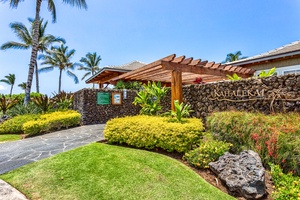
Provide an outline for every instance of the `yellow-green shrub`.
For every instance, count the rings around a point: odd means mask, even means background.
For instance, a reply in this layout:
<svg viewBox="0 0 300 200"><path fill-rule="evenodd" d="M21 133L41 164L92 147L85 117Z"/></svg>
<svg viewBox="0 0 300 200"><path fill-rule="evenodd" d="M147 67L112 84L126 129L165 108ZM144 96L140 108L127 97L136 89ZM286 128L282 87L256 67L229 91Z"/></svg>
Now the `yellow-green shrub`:
<svg viewBox="0 0 300 200"><path fill-rule="evenodd" d="M0 124L0 134L18 134L23 133L22 127L24 123L28 122L29 121L33 121L39 118L40 115L32 114L28 114L26 115L22 115L14 117Z"/></svg>
<svg viewBox="0 0 300 200"><path fill-rule="evenodd" d="M67 128L71 126L75 126L79 124L81 115L78 112L69 110L70 111L60 111L41 115L39 119L35 121L30 121L23 124L23 129L25 134L29 134L27 135L30 136L42 133L49 132L54 130L58 130L62 128Z"/></svg>
<svg viewBox="0 0 300 200"><path fill-rule="evenodd" d="M139 147L144 147L150 149L156 148L156 147L164 149L168 151L186 152L191 149L192 146L200 141L202 136L203 126L202 122L198 119L195 118L185 119L185 123L171 122L169 118L165 117L151 116L145 116L141 115L131 117L117 118L110 120L106 123L104 134L109 143L118 143L120 144L125 143L132 146Z"/></svg>

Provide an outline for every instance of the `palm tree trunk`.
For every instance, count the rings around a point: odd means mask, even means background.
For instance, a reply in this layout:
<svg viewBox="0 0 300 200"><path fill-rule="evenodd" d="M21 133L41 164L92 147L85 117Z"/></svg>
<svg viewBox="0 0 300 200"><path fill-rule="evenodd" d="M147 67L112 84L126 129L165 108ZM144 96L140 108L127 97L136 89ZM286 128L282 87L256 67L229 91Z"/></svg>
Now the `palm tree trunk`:
<svg viewBox="0 0 300 200"><path fill-rule="evenodd" d="M39 93L39 82L38 69L37 60L35 63L35 68L36 82L36 92Z"/></svg>
<svg viewBox="0 0 300 200"><path fill-rule="evenodd" d="M59 78L59 83L58 94L62 93L61 92L61 81L62 73L62 69L60 69Z"/></svg>
<svg viewBox="0 0 300 200"><path fill-rule="evenodd" d="M12 83L10 91L10 95L9 95L11 98L13 88L13 84Z"/></svg>
<svg viewBox="0 0 300 200"><path fill-rule="evenodd" d="M34 25L34 29L32 45L32 49L29 68L27 81L25 95L24 104L26 105L29 103L30 99L30 95L32 83L33 76L35 64L36 63L38 47L39 29L39 16L42 0L36 0L36 9Z"/></svg>

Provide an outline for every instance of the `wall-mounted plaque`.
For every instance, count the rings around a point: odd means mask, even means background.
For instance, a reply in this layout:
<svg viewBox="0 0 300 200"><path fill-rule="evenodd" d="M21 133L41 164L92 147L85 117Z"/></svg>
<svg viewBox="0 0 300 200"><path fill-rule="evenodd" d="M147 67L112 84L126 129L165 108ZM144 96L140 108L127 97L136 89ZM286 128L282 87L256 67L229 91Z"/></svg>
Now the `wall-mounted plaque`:
<svg viewBox="0 0 300 200"><path fill-rule="evenodd" d="M97 95L97 104L100 105L106 105L110 104L110 93L104 92L98 92Z"/></svg>
<svg viewBox="0 0 300 200"><path fill-rule="evenodd" d="M112 104L115 105L121 105L122 103L122 97L120 92L113 92L112 95Z"/></svg>

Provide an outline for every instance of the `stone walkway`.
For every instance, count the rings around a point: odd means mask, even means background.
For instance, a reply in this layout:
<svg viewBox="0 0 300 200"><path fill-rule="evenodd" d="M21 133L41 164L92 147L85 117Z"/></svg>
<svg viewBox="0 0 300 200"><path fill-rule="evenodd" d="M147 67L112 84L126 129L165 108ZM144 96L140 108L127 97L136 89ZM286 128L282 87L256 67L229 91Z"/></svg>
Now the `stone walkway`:
<svg viewBox="0 0 300 200"><path fill-rule="evenodd" d="M0 174L2 174L27 164L33 162L40 160L65 151L72 149L94 142L104 139L103 131L105 124L99 124L95 125L90 125L67 129L43 135L39 136L11 142L0 143ZM0 179L0 199L12 199L19 200L24 198L19 198L18 194L15 189L11 187ZM16 199L14 195L17 195Z"/></svg>

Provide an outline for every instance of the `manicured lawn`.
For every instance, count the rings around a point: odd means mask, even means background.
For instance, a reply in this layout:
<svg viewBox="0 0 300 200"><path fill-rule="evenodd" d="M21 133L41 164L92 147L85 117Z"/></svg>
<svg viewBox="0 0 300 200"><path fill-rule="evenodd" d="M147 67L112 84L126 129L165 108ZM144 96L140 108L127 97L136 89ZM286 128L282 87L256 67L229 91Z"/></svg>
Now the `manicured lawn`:
<svg viewBox="0 0 300 200"><path fill-rule="evenodd" d="M157 199L161 200L184 199L196 199L223 200L234 199L210 185L206 182L193 171L186 166L179 162L166 156L150 152L109 145L98 143L95 143L82 147L30 164L6 174L0 176L0 178L10 183L31 199L76 199L80 200L105 199Z"/></svg>
<svg viewBox="0 0 300 200"><path fill-rule="evenodd" d="M0 143L10 141L19 140L21 139L21 135L19 134L3 134L5 135L0 135Z"/></svg>

